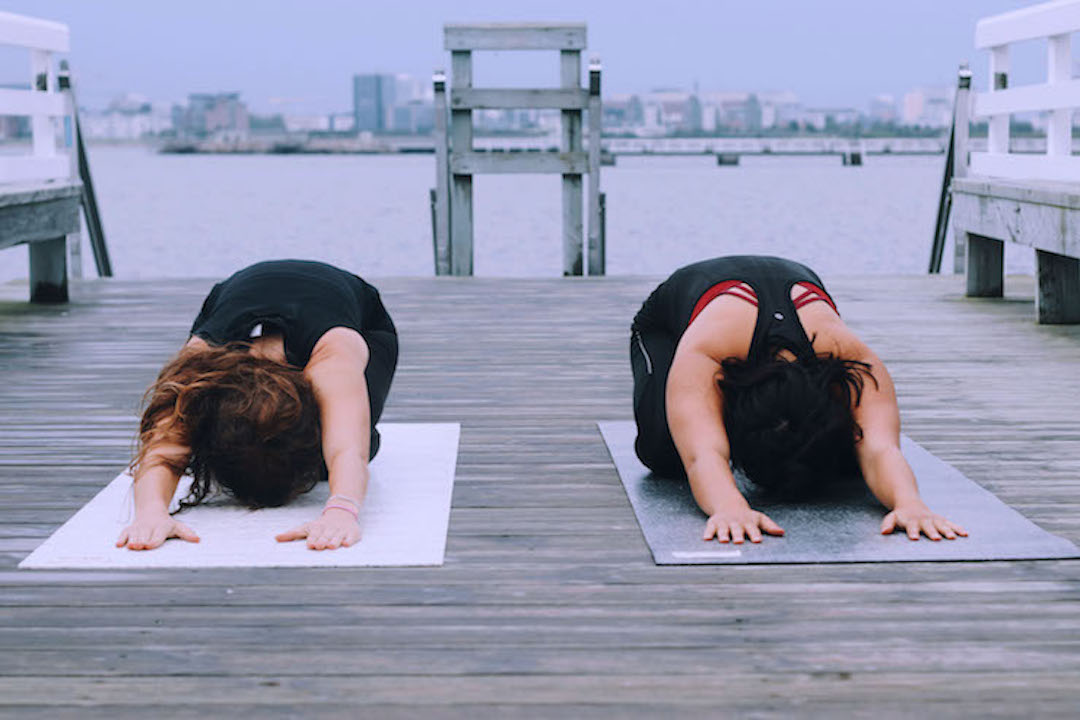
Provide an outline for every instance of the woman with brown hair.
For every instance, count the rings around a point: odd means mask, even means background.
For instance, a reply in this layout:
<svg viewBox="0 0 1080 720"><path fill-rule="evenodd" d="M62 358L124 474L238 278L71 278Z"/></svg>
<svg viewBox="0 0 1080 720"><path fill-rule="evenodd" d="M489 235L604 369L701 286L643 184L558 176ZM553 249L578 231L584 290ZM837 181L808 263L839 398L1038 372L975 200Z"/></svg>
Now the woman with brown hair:
<svg viewBox="0 0 1080 720"><path fill-rule="evenodd" d="M649 296L633 320L630 345L637 438L634 446L640 461L659 476L687 478L694 498L707 517L703 537L724 542L762 541L762 534L783 535L783 531L771 518L751 508L738 488L731 468L742 470L751 482L780 499L804 499L827 494L860 479L889 511L881 521L882 534L902 529L910 539L953 540L967 532L926 506L919 495L915 477L899 447L900 419L893 382L882 361L843 322L817 274L801 264L780 258L759 256L729 256L699 262L677 270Z"/></svg>
<svg viewBox="0 0 1080 720"><path fill-rule="evenodd" d="M397 361L397 333L376 289L355 275L326 264L311 261L285 260L258 263L236 273L212 289L193 325L188 342L164 368L149 392L140 425L137 454L131 465L134 482L135 519L119 536L116 546L139 550L156 548L171 536L197 543L197 534L167 511L182 474L189 472L194 480L179 509L197 505L216 489L251 509L282 505L327 479L331 495L319 517L276 536L279 541L306 539L309 548L321 550L351 545L361 537L358 518L368 481L368 463L378 451L379 435L375 427L384 406Z"/></svg>

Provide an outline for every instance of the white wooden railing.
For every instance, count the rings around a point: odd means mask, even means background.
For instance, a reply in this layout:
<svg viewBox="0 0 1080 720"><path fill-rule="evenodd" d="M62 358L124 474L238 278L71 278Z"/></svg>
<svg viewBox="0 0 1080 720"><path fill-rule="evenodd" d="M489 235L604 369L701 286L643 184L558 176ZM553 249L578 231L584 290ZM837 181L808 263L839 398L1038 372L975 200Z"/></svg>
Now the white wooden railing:
<svg viewBox="0 0 1080 720"><path fill-rule="evenodd" d="M69 113L68 98L59 88L54 53L65 53L69 51L69 31L66 25L4 12L0 12L0 46L12 46L29 50L30 62L30 90L0 88L0 115L31 117L32 149L30 154L0 154L0 183L67 178L71 175L71 162L66 152L62 152L57 146L58 123Z"/></svg>
<svg viewBox="0 0 1080 720"><path fill-rule="evenodd" d="M1071 77L1071 33L1080 30L1080 0L1058 0L983 19L976 24L975 47L990 50L989 89L974 95L973 116L989 119L988 152L971 154L971 174L1016 179L1038 179L1080 182L1080 159L1072 156L1071 120L1073 109L1080 107L1080 81ZM1047 39L1047 82L1009 88L1009 44L1041 38ZM1045 154L1010 154L1009 128L1011 113L1047 110L1050 114L1047 132L1047 150Z"/></svg>

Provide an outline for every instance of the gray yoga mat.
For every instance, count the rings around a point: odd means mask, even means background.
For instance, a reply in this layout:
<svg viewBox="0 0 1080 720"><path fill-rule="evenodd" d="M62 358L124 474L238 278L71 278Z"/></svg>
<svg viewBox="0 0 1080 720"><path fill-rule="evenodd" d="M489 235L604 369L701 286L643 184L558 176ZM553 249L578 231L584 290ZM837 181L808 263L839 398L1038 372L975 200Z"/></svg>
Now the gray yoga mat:
<svg viewBox="0 0 1080 720"><path fill-rule="evenodd" d="M867 491L828 501L781 505L758 496L739 479L751 506L767 514L787 532L784 537L765 536L762 542L738 545L702 541L706 517L695 504L686 481L656 477L637 460L633 447L637 429L632 421L599 422L598 424L657 565L713 564L750 564L1042 559L1080 557L1080 550L1073 543L1044 531L906 436L902 437L902 451L916 475L922 496L930 508L965 528L970 536L951 541L910 540L901 531L884 537L880 532L880 523L886 511Z"/></svg>

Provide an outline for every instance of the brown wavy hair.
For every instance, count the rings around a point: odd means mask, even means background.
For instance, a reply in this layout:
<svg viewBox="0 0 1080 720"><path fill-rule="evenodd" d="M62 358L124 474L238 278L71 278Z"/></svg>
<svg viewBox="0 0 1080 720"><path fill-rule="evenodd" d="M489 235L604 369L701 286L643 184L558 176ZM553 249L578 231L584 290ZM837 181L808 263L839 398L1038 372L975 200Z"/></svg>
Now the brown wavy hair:
<svg viewBox="0 0 1080 720"><path fill-rule="evenodd" d="M133 473L150 464L162 464L178 474L189 472L194 478L188 495L180 502L179 511L198 504L218 489L250 509L284 505L328 476L322 452L319 413L312 386L299 369L251 354L248 343L234 343L218 347L185 347L165 366L145 396L136 455L130 466ZM149 450L158 443L179 444L191 450L184 459L148 458Z"/></svg>

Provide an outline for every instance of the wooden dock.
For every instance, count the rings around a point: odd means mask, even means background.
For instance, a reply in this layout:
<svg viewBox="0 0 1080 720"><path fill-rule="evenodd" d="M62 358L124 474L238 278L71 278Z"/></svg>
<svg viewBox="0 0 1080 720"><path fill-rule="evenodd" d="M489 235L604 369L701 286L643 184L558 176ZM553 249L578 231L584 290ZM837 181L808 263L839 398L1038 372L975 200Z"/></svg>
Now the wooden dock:
<svg viewBox="0 0 1080 720"><path fill-rule="evenodd" d="M70 305L29 306L25 286L0 287L0 716L21 718L224 717L769 717L816 716L1075 717L1080 706L1080 561L707 567L654 567L594 422L631 417L627 325L656 278L579 279L414 278L377 280L400 331L402 360L385 415L386 421L461 421L463 431L444 568L155 571L18 571L14 566L113 477L129 458L139 395L179 344L212 280L74 282ZM897 380L906 432L1049 531L1080 542L1080 326L1039 326L1032 321L1034 288L1031 278L1008 278L1005 300L965 299L962 277L826 278L847 320L885 359Z"/></svg>

